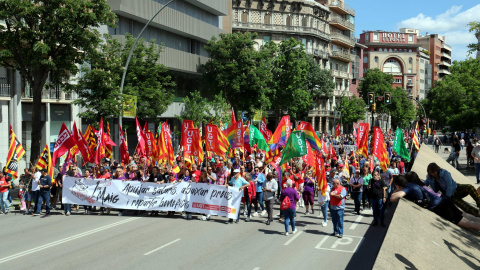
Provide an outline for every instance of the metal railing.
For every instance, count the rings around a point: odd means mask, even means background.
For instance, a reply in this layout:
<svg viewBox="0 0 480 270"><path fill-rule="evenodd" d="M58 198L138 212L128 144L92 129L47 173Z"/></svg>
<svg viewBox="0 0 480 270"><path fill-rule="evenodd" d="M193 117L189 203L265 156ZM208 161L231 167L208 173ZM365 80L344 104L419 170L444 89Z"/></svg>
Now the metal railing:
<svg viewBox="0 0 480 270"><path fill-rule="evenodd" d="M354 24L350 22L345 20L342 18L338 16L334 16L331 21L331 23L336 23L342 25L347 28L354 30L355 28Z"/></svg>
<svg viewBox="0 0 480 270"><path fill-rule="evenodd" d="M233 27L249 28L258 29L273 30L282 31L297 32L299 31L304 32L311 33L316 35L327 40L330 40L330 35L318 29L312 27L300 26L291 26L272 24L255 23L245 22L233 22Z"/></svg>
<svg viewBox="0 0 480 270"><path fill-rule="evenodd" d="M318 56L322 58L327 58L328 56L326 52L322 50L317 49L313 49L313 54L314 56Z"/></svg>
<svg viewBox="0 0 480 270"><path fill-rule="evenodd" d="M345 11L346 12L354 16L355 16L355 10L352 8L347 4L342 1L335 1L337 2L332 2L330 5L330 7L338 7Z"/></svg>
<svg viewBox="0 0 480 270"><path fill-rule="evenodd" d="M42 100L75 100L77 96L73 93L67 93L63 92L62 87L58 86L54 86L50 88L44 88L42 92ZM26 98L30 99L33 98L33 92L30 86L26 85L22 93L22 98Z"/></svg>
<svg viewBox="0 0 480 270"><path fill-rule="evenodd" d="M331 56L334 57L339 57L345 60L350 61L354 61L354 56L348 52L339 50L335 50L331 52Z"/></svg>
<svg viewBox="0 0 480 270"><path fill-rule="evenodd" d="M10 97L11 95L11 86L9 82L7 77L0 77L0 96L3 97Z"/></svg>
<svg viewBox="0 0 480 270"><path fill-rule="evenodd" d="M441 48L446 49L450 51L451 51L451 46L447 44L443 43L441 47Z"/></svg>
<svg viewBox="0 0 480 270"><path fill-rule="evenodd" d="M450 74L452 74L448 71L450 70L444 69L439 69L439 73Z"/></svg>
<svg viewBox="0 0 480 270"><path fill-rule="evenodd" d="M442 52L441 55L443 57L445 57L451 59L451 55L450 55L446 53Z"/></svg>
<svg viewBox="0 0 480 270"><path fill-rule="evenodd" d="M348 44L352 46L354 46L355 42L355 39L347 36L340 33L337 33L335 32L331 34L331 38L333 39L337 39L338 40Z"/></svg>
<svg viewBox="0 0 480 270"><path fill-rule="evenodd" d="M442 61L441 60L440 65L449 66L447 67L451 66L451 63L450 63L446 61Z"/></svg>

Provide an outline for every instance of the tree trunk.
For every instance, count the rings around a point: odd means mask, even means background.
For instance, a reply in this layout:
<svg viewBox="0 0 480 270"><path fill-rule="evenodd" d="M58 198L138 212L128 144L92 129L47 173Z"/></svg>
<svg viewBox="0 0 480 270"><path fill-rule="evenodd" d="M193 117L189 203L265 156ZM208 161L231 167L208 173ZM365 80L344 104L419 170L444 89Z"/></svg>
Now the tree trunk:
<svg viewBox="0 0 480 270"><path fill-rule="evenodd" d="M42 133L42 129L44 124L41 120L42 91L48 76L48 71L42 73L34 76L33 84L31 85L33 98L32 121L31 143L30 154L30 160L31 164L36 164L40 156L41 147Z"/></svg>

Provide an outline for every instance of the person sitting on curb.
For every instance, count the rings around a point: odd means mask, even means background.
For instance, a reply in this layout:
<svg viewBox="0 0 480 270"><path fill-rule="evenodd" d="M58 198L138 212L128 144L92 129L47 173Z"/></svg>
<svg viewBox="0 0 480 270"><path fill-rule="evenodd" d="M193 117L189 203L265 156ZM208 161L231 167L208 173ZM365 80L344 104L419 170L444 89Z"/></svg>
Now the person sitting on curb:
<svg viewBox="0 0 480 270"><path fill-rule="evenodd" d="M480 196L472 185L466 184L459 184L454 181L449 172L444 169L442 169L435 163L430 163L427 168L427 175L424 184L431 187L435 193L441 192L443 196L450 198L454 203L464 211L477 217L480 217L479 210L473 207L468 203L462 199L468 195L469 195L473 198L477 205L477 207L480 207Z"/></svg>
<svg viewBox="0 0 480 270"><path fill-rule="evenodd" d="M418 178L418 176L415 172L411 172L404 176L401 175L394 177L394 183L396 188L390 199L391 202L397 202L403 197L433 212L439 216L463 228L470 229L480 230L480 218L474 216L470 214L460 211L454 204L450 198L446 197L442 197L428 190Z"/></svg>

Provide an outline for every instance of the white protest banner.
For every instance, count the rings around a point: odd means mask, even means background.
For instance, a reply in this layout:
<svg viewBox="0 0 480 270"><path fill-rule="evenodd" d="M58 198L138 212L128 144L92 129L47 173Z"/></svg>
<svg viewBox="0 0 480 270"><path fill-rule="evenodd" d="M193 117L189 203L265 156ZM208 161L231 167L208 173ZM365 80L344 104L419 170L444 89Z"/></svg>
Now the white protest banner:
<svg viewBox="0 0 480 270"><path fill-rule="evenodd" d="M182 211L214 215L225 216L229 218L236 218L240 205L242 197L242 192L237 188L206 184L182 182L174 184L159 184L135 181L110 180L98 179L86 179L70 177L66 177L63 182L62 197L63 203L131 210Z"/></svg>

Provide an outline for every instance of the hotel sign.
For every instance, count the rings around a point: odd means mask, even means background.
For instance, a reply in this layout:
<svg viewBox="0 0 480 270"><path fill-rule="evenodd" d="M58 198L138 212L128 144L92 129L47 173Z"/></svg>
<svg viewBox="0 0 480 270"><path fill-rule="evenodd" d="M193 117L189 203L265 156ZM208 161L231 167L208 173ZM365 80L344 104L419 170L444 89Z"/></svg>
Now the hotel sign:
<svg viewBox="0 0 480 270"><path fill-rule="evenodd" d="M384 33L386 32L382 33L382 42L406 42L406 37L405 33Z"/></svg>

